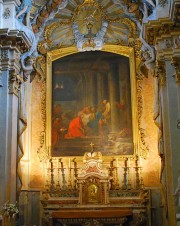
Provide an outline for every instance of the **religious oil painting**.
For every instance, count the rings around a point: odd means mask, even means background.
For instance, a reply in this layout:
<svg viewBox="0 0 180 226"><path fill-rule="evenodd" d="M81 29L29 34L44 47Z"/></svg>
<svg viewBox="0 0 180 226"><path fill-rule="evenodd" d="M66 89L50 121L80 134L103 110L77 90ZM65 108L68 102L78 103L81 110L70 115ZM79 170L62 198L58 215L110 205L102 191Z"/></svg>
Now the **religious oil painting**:
<svg viewBox="0 0 180 226"><path fill-rule="evenodd" d="M99 51L90 52L76 53L59 59L53 62L52 67L52 103L51 140L52 156L82 156L84 153L92 150L90 144L94 144L94 151L101 151L104 156L115 155L129 155L133 154L132 110L131 103L131 92L129 58L121 55Z"/></svg>

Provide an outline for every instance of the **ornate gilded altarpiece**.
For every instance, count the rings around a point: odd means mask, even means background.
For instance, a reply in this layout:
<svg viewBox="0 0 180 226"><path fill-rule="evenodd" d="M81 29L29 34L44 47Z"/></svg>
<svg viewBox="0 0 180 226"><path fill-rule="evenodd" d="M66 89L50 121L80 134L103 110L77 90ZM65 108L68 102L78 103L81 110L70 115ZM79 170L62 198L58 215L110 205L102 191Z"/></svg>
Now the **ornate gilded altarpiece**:
<svg viewBox="0 0 180 226"><path fill-rule="evenodd" d="M45 160L52 157L79 156L83 156L84 152L91 150L90 145L88 150L88 144L93 143L95 151L102 151L103 156L118 156L123 158L139 156L146 157L148 153L148 148L146 144L144 130L141 122L143 113L142 90L142 76L139 72L139 65L141 61L141 46L136 25L130 18L124 17L124 13L120 6L107 5L103 3L99 3L85 0L81 3L70 1L65 9L62 9L60 13L56 16L56 21L49 24L44 31L44 40L38 43L38 48L40 53L45 56L40 56L37 60L36 69L42 76L41 82L42 86L42 94L41 107L43 126L38 153L40 160ZM89 93L85 97L81 98L85 94L79 90L85 88L82 79L85 73L81 71L81 79L75 79L77 87L79 82L78 95L82 103L74 101L71 97L71 102L67 98L67 93L59 95L59 99L54 100L55 92L63 93L65 79L71 82L75 78L67 79L70 73L77 77L75 72L66 70L62 71L57 62L63 62L66 56L69 60L69 64L78 53L81 56L80 52L93 50L98 51L100 55L111 53L115 57L126 61L122 66L129 64L129 69L130 73L125 76L129 82L125 85L130 86L126 90L125 98L122 97L121 80L121 76L112 83L112 78L118 75L117 70L121 70L121 63L108 65L109 68L106 73L106 79L109 94L102 95L102 88L98 88L98 81ZM81 123L81 133L74 135L70 127ZM88 110L91 115L91 121L87 126L87 121L84 122ZM99 110L100 120L95 123L92 119ZM95 80L99 79L101 72L94 70ZM71 96L76 96L75 89L73 86L70 88ZM101 65L102 56L95 60L97 65ZM59 81L55 81L55 74L59 74L61 78ZM117 86L121 93L119 98L114 98L117 94ZM68 102L75 107L68 108ZM124 117L124 125L119 126L119 123L123 122ZM92 77L86 84L93 81ZM62 103L66 98L67 104ZM64 95L65 99L60 98ZM125 111L126 107L130 110ZM85 71L92 74L91 71ZM96 96L101 94L101 97ZM129 119L126 118L129 114ZM94 54L98 55L96 51Z"/></svg>
<svg viewBox="0 0 180 226"><path fill-rule="evenodd" d="M146 215L149 210L149 191L144 188L141 157L147 158L148 148L146 144L144 130L142 124L143 113L142 82L143 77L139 71L139 67L141 60L141 45L135 23L129 17L125 15L121 6L110 1L100 1L86 0L82 2L71 0L67 5L46 28L44 32L44 40L39 42L38 49L42 55L37 60L36 69L41 76L41 108L43 127L40 138L40 146L38 150L38 156L44 164L44 188L41 194L41 200L44 212L43 220L45 225L65 225L106 225L107 221L112 218L111 225L135 222L142 222L147 225ZM104 214L99 216L99 211ZM100 222L103 218L106 222Z"/></svg>

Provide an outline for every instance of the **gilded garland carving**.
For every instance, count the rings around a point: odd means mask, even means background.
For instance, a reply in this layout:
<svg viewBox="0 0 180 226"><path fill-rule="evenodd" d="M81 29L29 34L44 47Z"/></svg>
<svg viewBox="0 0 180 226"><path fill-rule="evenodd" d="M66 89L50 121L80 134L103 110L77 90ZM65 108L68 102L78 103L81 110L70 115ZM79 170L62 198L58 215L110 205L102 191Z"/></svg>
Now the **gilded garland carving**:
<svg viewBox="0 0 180 226"><path fill-rule="evenodd" d="M40 80L41 92L41 98L40 107L42 122L43 129L40 134L40 146L37 151L37 153L39 157L40 161L44 161L44 160L48 159L49 155L49 151L45 144L46 144L46 108L46 74L45 68L46 62L45 57L40 56L37 60L36 68L38 68L37 72L38 72L40 76Z"/></svg>
<svg viewBox="0 0 180 226"><path fill-rule="evenodd" d="M140 139L139 140L139 147L141 152L140 154L143 158L147 158L147 156L149 152L149 148L147 144L146 145L145 137L146 139L145 131L142 127L141 129L141 124L143 112L143 105L142 88L142 77L137 77L137 103L138 107L137 105L138 117L138 126Z"/></svg>
<svg viewBox="0 0 180 226"><path fill-rule="evenodd" d="M142 43L138 37L135 41L135 46L134 44L135 50L135 54L136 58L141 59L142 57L142 53L141 46L142 48Z"/></svg>

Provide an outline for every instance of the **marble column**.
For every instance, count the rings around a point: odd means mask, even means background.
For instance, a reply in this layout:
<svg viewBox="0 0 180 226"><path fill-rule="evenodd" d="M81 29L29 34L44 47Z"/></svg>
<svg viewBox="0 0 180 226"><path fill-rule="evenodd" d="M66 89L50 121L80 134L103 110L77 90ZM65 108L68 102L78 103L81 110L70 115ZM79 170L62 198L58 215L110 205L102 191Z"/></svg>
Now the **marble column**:
<svg viewBox="0 0 180 226"><path fill-rule="evenodd" d="M113 65L112 64L111 69L108 75L109 93L109 99L111 106L111 132L117 132L119 128L119 117L118 110L116 105L119 97L119 92L117 79L118 75L117 73L118 73L116 66L117 65Z"/></svg>

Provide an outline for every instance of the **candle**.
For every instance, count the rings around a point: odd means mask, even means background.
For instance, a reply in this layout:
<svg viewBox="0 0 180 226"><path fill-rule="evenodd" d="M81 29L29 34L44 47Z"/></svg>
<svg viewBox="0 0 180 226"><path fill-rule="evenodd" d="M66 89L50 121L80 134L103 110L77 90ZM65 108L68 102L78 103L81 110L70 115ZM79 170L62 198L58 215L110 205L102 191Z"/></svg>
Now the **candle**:
<svg viewBox="0 0 180 226"><path fill-rule="evenodd" d="M116 159L116 166L118 169L118 159Z"/></svg>

